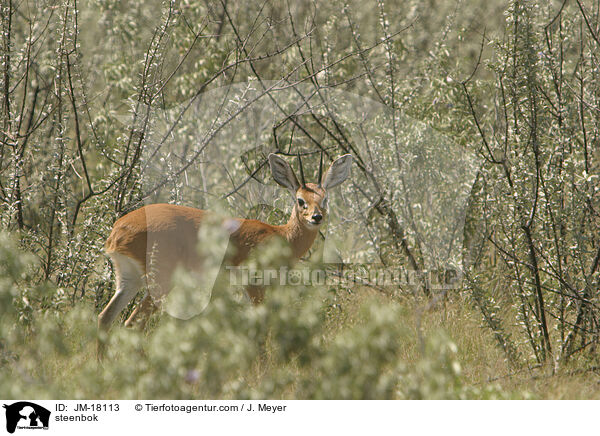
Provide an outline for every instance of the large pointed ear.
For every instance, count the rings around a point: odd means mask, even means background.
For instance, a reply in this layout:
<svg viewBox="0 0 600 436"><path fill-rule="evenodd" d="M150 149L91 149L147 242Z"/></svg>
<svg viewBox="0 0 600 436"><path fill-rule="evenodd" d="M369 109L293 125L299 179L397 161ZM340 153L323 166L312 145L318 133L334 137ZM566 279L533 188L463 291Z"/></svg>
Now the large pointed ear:
<svg viewBox="0 0 600 436"><path fill-rule="evenodd" d="M274 180L280 185L286 188L295 196L298 189L299 189L300 185L291 166L282 158L275 154L271 153L268 157L271 170Z"/></svg>
<svg viewBox="0 0 600 436"><path fill-rule="evenodd" d="M323 176L321 183L323 188L326 190L333 188L339 185L344 182L350 173L350 169L352 162L352 155L347 154L340 157L333 162L330 167L327 171Z"/></svg>

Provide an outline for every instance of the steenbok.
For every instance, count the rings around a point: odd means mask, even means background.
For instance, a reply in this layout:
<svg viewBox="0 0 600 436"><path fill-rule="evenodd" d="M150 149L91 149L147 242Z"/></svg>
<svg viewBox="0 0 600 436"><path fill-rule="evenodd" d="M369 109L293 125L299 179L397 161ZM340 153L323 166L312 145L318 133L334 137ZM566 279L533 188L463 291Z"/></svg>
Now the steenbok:
<svg viewBox="0 0 600 436"><path fill-rule="evenodd" d="M145 296L126 322L127 327L137 318L142 329L148 318L158 307L155 297L168 294L173 273L179 265L192 269L199 264L199 256L197 251L199 226L209 212L193 208L168 204L155 204L145 206L126 215L117 220L106 243L105 248L113 263L116 277L116 292L98 317L98 329L106 331L118 315L135 296L138 290L147 280L147 260L152 260L152 278L159 291L154 295L147 291ZM295 258L300 258L310 249L327 214L327 190L341 184L348 177L352 161L351 154L343 155L333 162L326 173L322 174L322 155L319 169L318 184L306 183L299 155L301 184L288 163L276 154L269 154L268 159L273 177L276 182L290 191L294 199L294 207L286 225L271 225L257 220L236 218L223 223L224 227L231 229L230 241L233 245L233 255L223 261L228 265L237 266L246 259L252 250L270 238L277 237L287 241ZM263 288L248 288L247 293L254 304L259 303L263 299Z"/></svg>

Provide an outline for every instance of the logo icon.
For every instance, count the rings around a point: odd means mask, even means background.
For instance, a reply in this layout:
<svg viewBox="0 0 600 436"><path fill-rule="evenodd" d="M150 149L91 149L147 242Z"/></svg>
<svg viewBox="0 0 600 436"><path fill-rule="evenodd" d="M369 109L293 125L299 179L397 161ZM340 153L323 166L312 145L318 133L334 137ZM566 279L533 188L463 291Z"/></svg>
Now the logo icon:
<svg viewBox="0 0 600 436"><path fill-rule="evenodd" d="M31 402L22 401L7 405L2 405L6 410L6 428L9 433L14 433L16 428L23 429L48 429L50 416L50 411L43 407Z"/></svg>

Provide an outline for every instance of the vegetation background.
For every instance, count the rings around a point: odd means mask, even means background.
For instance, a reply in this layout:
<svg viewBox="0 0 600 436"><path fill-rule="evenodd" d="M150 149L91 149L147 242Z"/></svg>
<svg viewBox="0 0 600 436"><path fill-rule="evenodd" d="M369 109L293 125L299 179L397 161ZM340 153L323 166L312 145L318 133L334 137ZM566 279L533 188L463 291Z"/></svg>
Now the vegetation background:
<svg viewBox="0 0 600 436"><path fill-rule="evenodd" d="M409 398L597 398L600 330L599 267L600 1L448 0L286 1L2 0L0 20L0 221L0 396L7 398ZM422 272L432 266L425 242L433 231L445 233L430 216L398 201L406 192L405 177L431 176L451 184L442 168L410 172L427 150L444 150L446 140L481 163L466 189L463 223L457 251L463 276L458 288L440 292L424 279L408 287L339 281L332 286L272 287L263 306L253 307L220 282L203 314L186 321L158 315L144 333L115 326L107 340L107 355L101 365L95 360L96 316L114 291L111 265L101 250L115 219L147 202L163 201L205 207L218 203L233 216L255 216L276 224L285 220L285 207L261 207L242 189L249 181L270 184L264 157L271 151L292 157L300 150L312 173L322 150L328 160L346 152L354 154L353 181L333 195L347 203L334 209L336 214L361 211L353 220L368 234L379 265ZM247 122L254 116L254 101L224 92L211 111L189 115L186 109L208 92L247 83L260 101L272 102L277 117L263 130L232 128L240 117ZM328 94L341 91L384 107L387 119L371 119L378 131L358 139L362 121L344 126ZM280 247L268 247L254 262L266 265L281 262ZM270 99L281 88L303 101L299 107ZM304 264L319 265L319 244ZM182 288L193 286L183 272L178 279ZM387 145L372 156L368 143ZM341 224L332 223L328 231L341 233Z"/></svg>

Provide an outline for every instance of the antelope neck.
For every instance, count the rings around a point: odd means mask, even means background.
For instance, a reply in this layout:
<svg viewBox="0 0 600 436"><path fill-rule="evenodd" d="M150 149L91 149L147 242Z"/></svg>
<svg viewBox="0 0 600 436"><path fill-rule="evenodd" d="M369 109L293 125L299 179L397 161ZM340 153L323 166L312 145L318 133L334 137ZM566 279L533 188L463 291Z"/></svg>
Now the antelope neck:
<svg viewBox="0 0 600 436"><path fill-rule="evenodd" d="M286 225L279 226L280 233L291 245L293 253L296 258L302 257L309 249L312 245L318 233L318 228L310 229L303 225L298 218L296 208L295 206Z"/></svg>

